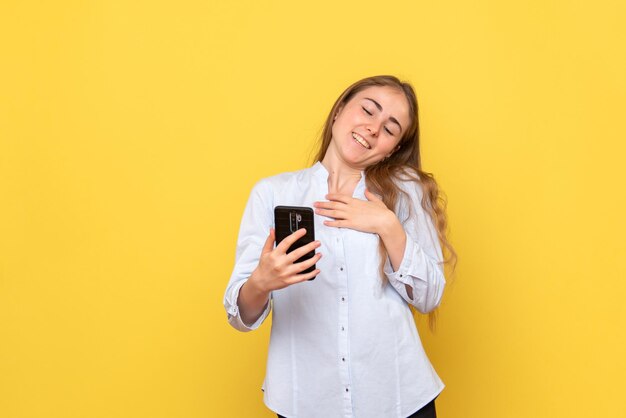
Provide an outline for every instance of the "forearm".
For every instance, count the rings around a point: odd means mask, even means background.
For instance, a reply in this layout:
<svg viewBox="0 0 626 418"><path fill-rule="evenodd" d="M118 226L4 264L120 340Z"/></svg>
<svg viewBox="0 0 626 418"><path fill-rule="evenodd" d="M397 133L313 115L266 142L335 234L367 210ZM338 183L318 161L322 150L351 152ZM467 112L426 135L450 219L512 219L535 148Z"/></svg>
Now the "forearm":
<svg viewBox="0 0 626 418"><path fill-rule="evenodd" d="M269 302L269 292L264 291L255 286L255 283L252 277L246 281L240 289L237 303L242 321L247 325L254 324L261 316L266 307Z"/></svg>
<svg viewBox="0 0 626 418"><path fill-rule="evenodd" d="M384 245L389 257L392 266L395 272L400 266L405 252L406 240L406 234L402 225L393 212L390 212L389 216L383 224L378 234Z"/></svg>
<svg viewBox="0 0 626 418"><path fill-rule="evenodd" d="M383 243L388 254L393 270L397 271L401 264L405 252L406 244L406 233L402 225L393 212L392 211L390 217L379 232L379 236ZM411 286L405 285L407 293L410 299L413 299L413 292Z"/></svg>

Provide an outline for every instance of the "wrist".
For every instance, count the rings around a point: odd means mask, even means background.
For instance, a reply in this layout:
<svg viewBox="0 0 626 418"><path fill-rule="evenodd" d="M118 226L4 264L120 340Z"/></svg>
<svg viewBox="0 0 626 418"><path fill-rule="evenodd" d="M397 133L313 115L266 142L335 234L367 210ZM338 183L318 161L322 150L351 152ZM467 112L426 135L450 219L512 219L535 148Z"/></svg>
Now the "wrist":
<svg viewBox="0 0 626 418"><path fill-rule="evenodd" d="M246 285L248 286L250 294L256 298L261 298L269 296L269 291L264 288L260 282L258 278L258 271L255 269L247 281Z"/></svg>
<svg viewBox="0 0 626 418"><path fill-rule="evenodd" d="M391 236L397 235L399 232L403 232L403 228L399 220L393 211L389 210L387 215L382 222L378 232L379 237L385 241L385 239Z"/></svg>

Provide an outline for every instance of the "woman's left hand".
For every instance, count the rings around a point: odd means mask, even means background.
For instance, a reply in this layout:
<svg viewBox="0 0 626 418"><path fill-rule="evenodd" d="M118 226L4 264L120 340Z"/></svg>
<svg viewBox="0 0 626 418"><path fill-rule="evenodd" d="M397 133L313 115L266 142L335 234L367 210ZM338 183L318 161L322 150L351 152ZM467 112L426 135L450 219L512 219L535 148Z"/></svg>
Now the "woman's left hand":
<svg viewBox="0 0 626 418"><path fill-rule="evenodd" d="M335 219L323 221L325 225L335 227L349 228L363 232L375 233L380 234L391 223L396 219L395 213L387 208L381 199L366 189L365 194L367 201L336 193L326 195L327 201L319 201L314 203L315 211L316 214Z"/></svg>

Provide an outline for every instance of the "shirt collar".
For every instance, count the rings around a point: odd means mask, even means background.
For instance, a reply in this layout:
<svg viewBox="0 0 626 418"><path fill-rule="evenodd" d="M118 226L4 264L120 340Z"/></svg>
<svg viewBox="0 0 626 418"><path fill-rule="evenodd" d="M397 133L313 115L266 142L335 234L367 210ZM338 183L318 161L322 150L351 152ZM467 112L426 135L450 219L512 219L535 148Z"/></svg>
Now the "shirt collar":
<svg viewBox="0 0 626 418"><path fill-rule="evenodd" d="M320 161L317 161L311 168L312 171L315 176L321 180L325 180L325 182L328 178L329 174L327 170Z"/></svg>

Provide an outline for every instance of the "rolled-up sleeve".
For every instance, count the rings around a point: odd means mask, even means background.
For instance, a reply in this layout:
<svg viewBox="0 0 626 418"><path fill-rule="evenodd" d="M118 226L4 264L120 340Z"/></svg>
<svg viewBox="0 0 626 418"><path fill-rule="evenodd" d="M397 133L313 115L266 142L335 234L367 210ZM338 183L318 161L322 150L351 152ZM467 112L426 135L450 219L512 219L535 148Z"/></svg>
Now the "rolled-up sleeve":
<svg viewBox="0 0 626 418"><path fill-rule="evenodd" d="M404 228L406 235L406 244L404 254L399 267L395 272L388 257L385 263L384 272L390 283L408 303L414 306L422 313L428 313L434 309L440 304L446 281L444 276L442 260L443 256L434 224L430 216L421 205L421 199L422 193L421 186L411 181L405 181L400 184L403 191L407 192L408 198L400 193L396 209L396 213ZM412 300L407 294L406 284L412 289Z"/></svg>
<svg viewBox="0 0 626 418"><path fill-rule="evenodd" d="M240 289L250 276L258 264L263 246L273 224L272 209L272 195L268 184L261 180L253 187L242 216L237 242L235 264L223 298L223 302L227 315L228 322L236 329L244 332L253 330L259 327L271 312L271 297L259 319L254 324L246 324L241 317L238 304L238 298Z"/></svg>

